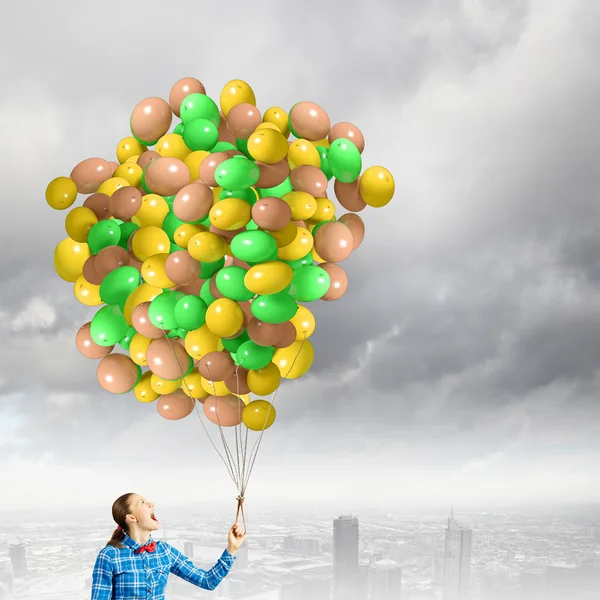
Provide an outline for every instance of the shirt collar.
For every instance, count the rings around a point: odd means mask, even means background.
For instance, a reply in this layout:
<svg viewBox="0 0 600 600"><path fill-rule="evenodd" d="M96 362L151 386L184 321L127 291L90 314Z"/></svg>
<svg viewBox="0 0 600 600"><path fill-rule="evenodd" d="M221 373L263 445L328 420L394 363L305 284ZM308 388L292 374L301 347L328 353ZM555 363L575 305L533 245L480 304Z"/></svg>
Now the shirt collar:
<svg viewBox="0 0 600 600"><path fill-rule="evenodd" d="M124 533L125 537L122 541L123 544L128 547L135 551L142 547L142 545L137 542L132 538L125 532ZM147 543L149 543L153 541L151 534L149 539Z"/></svg>

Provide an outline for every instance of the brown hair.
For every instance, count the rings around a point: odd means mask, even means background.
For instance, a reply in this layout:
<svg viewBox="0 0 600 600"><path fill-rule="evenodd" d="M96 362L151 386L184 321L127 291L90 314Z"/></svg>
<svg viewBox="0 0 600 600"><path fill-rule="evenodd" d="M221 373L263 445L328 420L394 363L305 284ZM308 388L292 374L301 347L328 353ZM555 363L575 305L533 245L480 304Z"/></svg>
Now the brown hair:
<svg viewBox="0 0 600 600"><path fill-rule="evenodd" d="M115 500L112 507L112 515L114 520L120 528L115 529L110 540L107 542L107 546L110 545L119 548L124 548L122 542L125 537L125 533L128 533L128 525L126 519L127 514L131 513L130 500L134 493L126 493Z"/></svg>

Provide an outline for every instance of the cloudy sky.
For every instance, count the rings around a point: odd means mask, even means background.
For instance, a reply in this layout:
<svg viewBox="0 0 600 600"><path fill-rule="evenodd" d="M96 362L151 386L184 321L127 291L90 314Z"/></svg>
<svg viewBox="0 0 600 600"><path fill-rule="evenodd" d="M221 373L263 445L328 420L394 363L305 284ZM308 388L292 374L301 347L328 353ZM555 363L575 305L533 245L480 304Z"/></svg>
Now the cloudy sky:
<svg viewBox="0 0 600 600"><path fill-rule="evenodd" d="M239 78L251 83L260 109L309 99L323 105L333 121L349 120L365 134L364 165L384 165L396 176L397 195L387 207L362 211L367 231L362 247L344 263L351 282L346 297L334 303L316 303L315 363L305 378L283 385L276 400L277 422L264 436L247 495L253 503L328 502L342 512L366 502L466 504L600 501L600 170L596 165L600 151L599 7L583 1L401 0L276 2L231 0L225 5L193 1L84 3L71 1L13 3L11 18L0 24L0 119L4 217L0 222L3 258L0 262L0 325L5 343L0 349L0 507L108 506L116 496L133 488L160 503L234 502L236 491L196 416L170 423L133 397L104 394L95 378L96 363L80 356L74 344L76 330L96 312L77 303L71 287L53 272L52 250L63 237L65 212L52 211L43 198L47 183L92 155L114 160L117 143L128 134L132 108L146 96L167 96L173 83L183 76L197 76L214 99L228 80Z"/></svg>

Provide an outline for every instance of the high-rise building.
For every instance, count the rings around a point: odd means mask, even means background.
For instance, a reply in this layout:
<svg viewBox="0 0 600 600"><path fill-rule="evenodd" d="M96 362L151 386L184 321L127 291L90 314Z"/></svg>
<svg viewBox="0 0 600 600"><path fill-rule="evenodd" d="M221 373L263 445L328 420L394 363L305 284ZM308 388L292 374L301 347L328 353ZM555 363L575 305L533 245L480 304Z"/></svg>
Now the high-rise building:
<svg viewBox="0 0 600 600"><path fill-rule="evenodd" d="M472 537L472 530L462 526L455 519L452 511L448 521L445 538L443 577L443 600L468 600L469 596Z"/></svg>
<svg viewBox="0 0 600 600"><path fill-rule="evenodd" d="M25 544L16 539L9 541L9 554L11 559L13 574L15 578L18 578L26 576L28 572L27 563L27 556Z"/></svg>
<svg viewBox="0 0 600 600"><path fill-rule="evenodd" d="M390 559L383 559L374 563L371 569L370 576L370 596L372 600L399 600L401 597L401 568L398 563Z"/></svg>
<svg viewBox="0 0 600 600"><path fill-rule="evenodd" d="M333 600L363 600L357 587L359 572L358 558L359 554L359 531L358 518L348 515L343 515L333 521L333 571L334 589Z"/></svg>

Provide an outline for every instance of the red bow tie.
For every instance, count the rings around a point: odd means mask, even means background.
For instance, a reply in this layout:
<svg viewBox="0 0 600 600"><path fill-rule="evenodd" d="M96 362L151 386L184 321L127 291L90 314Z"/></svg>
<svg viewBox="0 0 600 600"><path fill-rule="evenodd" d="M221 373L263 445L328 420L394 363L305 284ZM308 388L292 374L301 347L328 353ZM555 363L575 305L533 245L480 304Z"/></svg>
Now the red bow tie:
<svg viewBox="0 0 600 600"><path fill-rule="evenodd" d="M151 553L155 551L156 547L156 542L152 541L141 547L134 552L137 554L141 553L144 551L150 552Z"/></svg>

